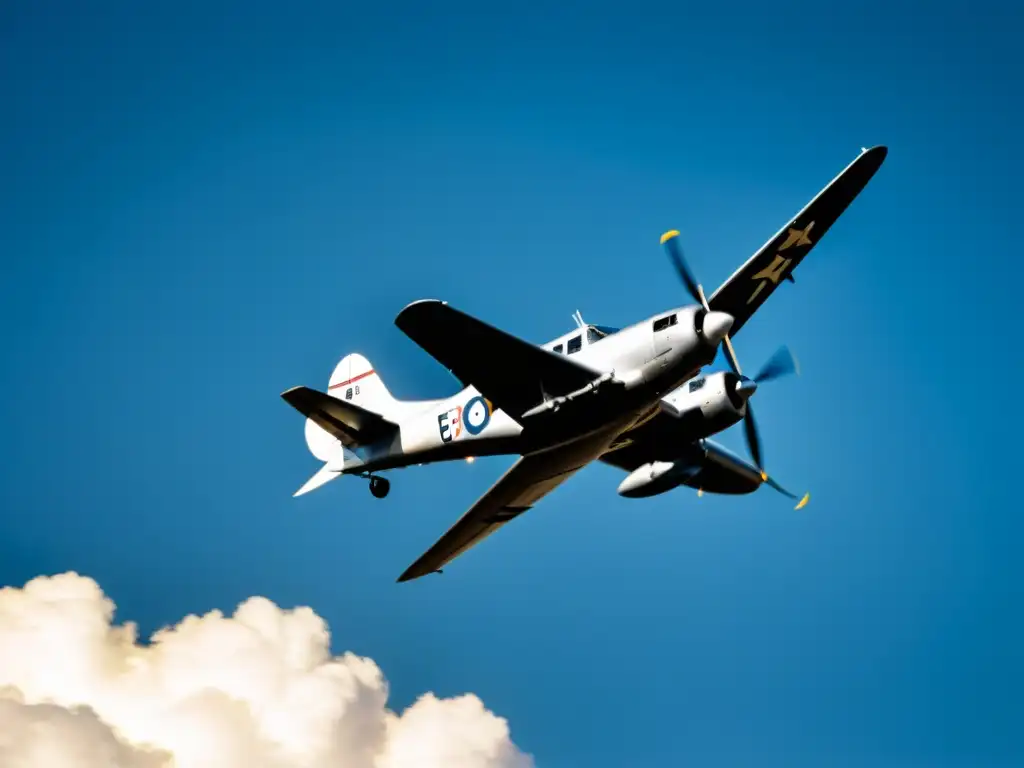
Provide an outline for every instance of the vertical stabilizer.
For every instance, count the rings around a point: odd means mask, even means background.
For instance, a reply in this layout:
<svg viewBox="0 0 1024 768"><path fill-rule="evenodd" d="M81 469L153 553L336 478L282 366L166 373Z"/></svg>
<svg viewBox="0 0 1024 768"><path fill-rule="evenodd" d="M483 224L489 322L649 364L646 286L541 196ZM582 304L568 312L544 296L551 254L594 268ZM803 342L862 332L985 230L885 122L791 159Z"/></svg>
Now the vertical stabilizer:
<svg viewBox="0 0 1024 768"><path fill-rule="evenodd" d="M370 412L395 425L400 425L405 420L442 401L401 401L393 396L369 361L357 352L346 356L337 364L329 379L326 395L347 405L355 407L354 411ZM305 424L305 438L310 452L323 462L330 462L340 470L343 465L350 467L361 461L352 450L381 439L380 431L356 424L356 429L345 443L348 448L343 448L338 435L326 430L312 419L308 417ZM324 395L298 386L283 395L297 409L308 414L306 407L322 408L314 400ZM313 402L304 404L311 397Z"/></svg>
<svg viewBox="0 0 1024 768"><path fill-rule="evenodd" d="M444 401L435 400L413 401L398 400L389 391L369 361L357 352L346 356L338 363L330 377L326 393L303 386L294 387L281 394L285 401L305 415L305 439L310 452L324 464L294 495L299 496L316 489L346 472L357 472L368 461L364 448L371 453L391 450L403 422Z"/></svg>
<svg viewBox="0 0 1024 768"><path fill-rule="evenodd" d="M337 365L329 379L328 393L332 396L379 414L392 421L400 420L403 403L394 398L367 358L357 353L346 355Z"/></svg>

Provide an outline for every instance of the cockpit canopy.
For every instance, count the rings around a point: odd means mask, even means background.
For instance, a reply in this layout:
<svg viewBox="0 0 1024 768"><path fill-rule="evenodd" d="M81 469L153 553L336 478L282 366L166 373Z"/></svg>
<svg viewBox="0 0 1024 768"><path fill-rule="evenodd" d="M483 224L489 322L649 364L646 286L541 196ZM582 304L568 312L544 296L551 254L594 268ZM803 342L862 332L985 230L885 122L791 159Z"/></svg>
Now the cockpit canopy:
<svg viewBox="0 0 1024 768"><path fill-rule="evenodd" d="M621 329L607 326L592 325L587 326L588 334L594 333L599 335L599 338L612 335L616 333Z"/></svg>
<svg viewBox="0 0 1024 768"><path fill-rule="evenodd" d="M605 326L588 324L570 334L565 335L544 346L549 350L559 354L573 354L582 350L584 346L593 344L608 336L615 334L621 329Z"/></svg>

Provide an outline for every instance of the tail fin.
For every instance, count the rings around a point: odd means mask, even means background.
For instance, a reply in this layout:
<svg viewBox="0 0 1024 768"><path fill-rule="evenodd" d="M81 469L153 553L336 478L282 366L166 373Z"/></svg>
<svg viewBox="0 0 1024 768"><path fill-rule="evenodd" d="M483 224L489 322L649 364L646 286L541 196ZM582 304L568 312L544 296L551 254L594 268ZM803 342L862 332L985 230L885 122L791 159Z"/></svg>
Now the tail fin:
<svg viewBox="0 0 1024 768"><path fill-rule="evenodd" d="M400 401L392 395L367 359L357 352L346 356L338 363L330 377L326 394L306 387L295 387L281 394L284 400L306 416L305 439L310 452L325 464L295 495L307 493L340 476L344 470L362 465L363 461L356 452L359 447L383 439L395 431L406 416L430 406L439 401Z"/></svg>
<svg viewBox="0 0 1024 768"><path fill-rule="evenodd" d="M399 421L404 404L394 398L368 360L357 352L346 356L337 364L329 380L328 393L334 397L378 414L389 420Z"/></svg>
<svg viewBox="0 0 1024 768"><path fill-rule="evenodd" d="M352 353L342 358L333 371L328 382L327 395L347 405L356 406L357 410L368 411L396 424L400 421L404 404L394 398L368 360L362 354ZM281 396L291 405L308 417L305 426L305 439L310 452L321 461L334 463L340 470L342 463L342 445L337 430L324 428L310 412L315 403L302 403L294 395L302 394L297 390L303 390L306 395L302 400L312 400L322 394L303 387L290 390ZM353 448L363 443L357 434L351 434L354 439L343 441Z"/></svg>

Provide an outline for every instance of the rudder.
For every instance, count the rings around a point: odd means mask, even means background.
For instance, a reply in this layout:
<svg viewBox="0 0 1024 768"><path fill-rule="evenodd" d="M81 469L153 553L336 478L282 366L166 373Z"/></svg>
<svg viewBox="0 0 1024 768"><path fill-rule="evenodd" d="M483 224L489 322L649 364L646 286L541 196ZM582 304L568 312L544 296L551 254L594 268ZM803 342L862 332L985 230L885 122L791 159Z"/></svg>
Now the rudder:
<svg viewBox="0 0 1024 768"><path fill-rule="evenodd" d="M342 358L331 374L326 393L333 397L359 406L387 418L392 418L400 408L369 361L362 354L352 353ZM312 420L307 418L305 425L305 438L310 452L321 461L330 461L340 455L341 447L336 438L327 432Z"/></svg>
<svg viewBox="0 0 1024 768"><path fill-rule="evenodd" d="M337 365L330 377L327 393L334 397L354 404L392 420L397 420L402 410L401 405L392 395L367 358L356 352L345 356Z"/></svg>
<svg viewBox="0 0 1024 768"><path fill-rule="evenodd" d="M370 362L361 354L354 353L344 356L333 370L329 380L326 395L366 412L370 412L395 425L400 425L407 419L444 401L438 400L406 401L396 399L387 388ZM308 416L305 423L305 439L309 450L314 456L328 465L330 472L340 472L344 468L361 465L362 460L358 454L358 444L344 448L340 440ZM301 403L297 405L286 396L285 400L304 413ZM322 484L315 478L310 481L310 490ZM371 442L376 438L367 435Z"/></svg>

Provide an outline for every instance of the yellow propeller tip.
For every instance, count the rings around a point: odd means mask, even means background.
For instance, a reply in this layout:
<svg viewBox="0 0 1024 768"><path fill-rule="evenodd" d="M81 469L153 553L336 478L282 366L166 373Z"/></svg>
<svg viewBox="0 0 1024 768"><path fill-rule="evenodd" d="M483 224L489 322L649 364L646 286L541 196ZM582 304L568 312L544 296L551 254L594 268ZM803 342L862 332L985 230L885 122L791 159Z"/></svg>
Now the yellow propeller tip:
<svg viewBox="0 0 1024 768"><path fill-rule="evenodd" d="M679 231L675 230L671 230L666 232L662 235L660 239L660 243L663 244L669 240L680 235Z"/></svg>
<svg viewBox="0 0 1024 768"><path fill-rule="evenodd" d="M808 491L796 506L794 510L799 510L806 506L809 501L810 495Z"/></svg>
<svg viewBox="0 0 1024 768"><path fill-rule="evenodd" d="M767 482L768 478L768 476L763 470L761 473L761 479L763 482Z"/></svg>

